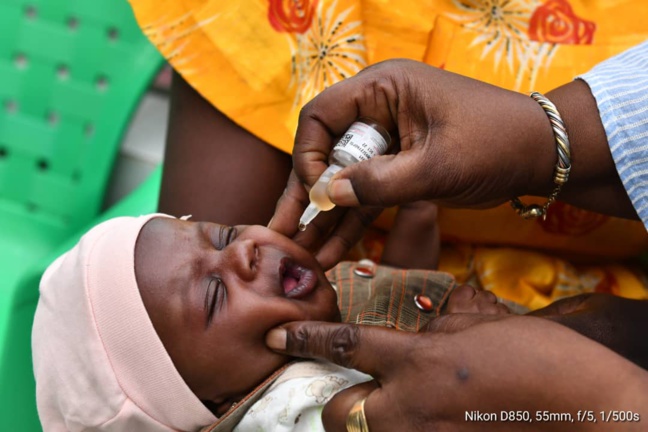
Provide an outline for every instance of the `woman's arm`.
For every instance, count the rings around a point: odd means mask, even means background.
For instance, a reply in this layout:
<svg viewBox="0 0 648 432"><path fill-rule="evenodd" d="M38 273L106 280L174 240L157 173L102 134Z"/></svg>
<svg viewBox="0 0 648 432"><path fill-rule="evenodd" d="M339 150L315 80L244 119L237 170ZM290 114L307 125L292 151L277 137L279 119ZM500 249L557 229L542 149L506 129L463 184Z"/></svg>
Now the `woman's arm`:
<svg viewBox="0 0 648 432"><path fill-rule="evenodd" d="M557 107L566 125L571 144L572 166L569 179L559 195L558 199L582 208L616 216L636 219L637 215L619 177L609 146L596 101L588 85L580 80L576 80L545 94ZM541 190L532 190L536 195L548 196L554 186L552 179L556 156L555 144L547 143L552 157L546 164L538 165L538 168L544 167L539 178L546 178L544 194Z"/></svg>
<svg viewBox="0 0 648 432"><path fill-rule="evenodd" d="M197 220L208 220L226 224L267 224L272 215L277 201L284 189L292 166L291 156L269 145L239 126L214 107L177 74L174 74L162 184L159 207L160 211L178 216L190 214Z"/></svg>
<svg viewBox="0 0 648 432"><path fill-rule="evenodd" d="M648 371L648 300L633 300L605 294L583 294L578 296L568 298L557 301L546 307L530 313L530 315L546 318L562 324L583 335L598 342L637 364Z"/></svg>

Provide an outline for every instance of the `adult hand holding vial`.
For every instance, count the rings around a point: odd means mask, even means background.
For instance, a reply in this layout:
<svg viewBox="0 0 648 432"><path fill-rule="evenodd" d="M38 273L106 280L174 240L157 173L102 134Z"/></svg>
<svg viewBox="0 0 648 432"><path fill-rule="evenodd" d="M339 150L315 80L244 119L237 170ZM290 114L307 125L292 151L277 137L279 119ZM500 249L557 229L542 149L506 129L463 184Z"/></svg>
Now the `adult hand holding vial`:
<svg viewBox="0 0 648 432"><path fill-rule="evenodd" d="M350 126L350 127L336 144L329 156L329 166L318 179L311 189L309 195L310 203L302 215L299 222L299 230L304 231L309 223L322 211L331 210L335 205L329 198L327 192L328 183L337 172L350 165L367 160L375 156L385 154L391 145L391 137L384 127L373 120L368 118L360 118Z"/></svg>

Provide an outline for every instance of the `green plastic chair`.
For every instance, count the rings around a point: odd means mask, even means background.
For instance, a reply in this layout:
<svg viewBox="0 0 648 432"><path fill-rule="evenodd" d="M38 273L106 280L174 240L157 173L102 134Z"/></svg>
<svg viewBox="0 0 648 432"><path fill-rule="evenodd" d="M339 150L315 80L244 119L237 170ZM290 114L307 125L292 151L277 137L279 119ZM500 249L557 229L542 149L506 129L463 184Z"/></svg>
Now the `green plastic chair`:
<svg viewBox="0 0 648 432"><path fill-rule="evenodd" d="M137 189L85 227L74 234L34 266L25 274L17 285L11 307L11 318L8 322L6 336L0 360L0 382L3 390L0 394L0 431L41 431L35 400L35 384L32 367L31 348L31 331L33 319L39 295L38 288L41 276L45 268L59 256L73 247L84 233L97 224L111 218L121 216L134 216L156 212L163 168L160 165Z"/></svg>
<svg viewBox="0 0 648 432"><path fill-rule="evenodd" d="M100 211L106 188L125 128L138 101L162 63L161 57L143 36L135 22L129 4L123 0L2 0L0 4L0 276L0 431L28 431L41 429L35 414L34 390L29 346L32 319L37 299L37 281L59 245L93 221Z"/></svg>

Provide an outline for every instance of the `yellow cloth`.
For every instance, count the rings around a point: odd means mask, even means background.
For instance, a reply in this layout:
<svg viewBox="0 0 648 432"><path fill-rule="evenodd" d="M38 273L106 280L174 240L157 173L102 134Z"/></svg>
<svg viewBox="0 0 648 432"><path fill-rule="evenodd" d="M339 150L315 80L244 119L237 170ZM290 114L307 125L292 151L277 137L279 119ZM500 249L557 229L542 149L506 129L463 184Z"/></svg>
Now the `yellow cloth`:
<svg viewBox="0 0 648 432"><path fill-rule="evenodd" d="M599 62L648 38L645 18L648 14L648 2L640 0L287 0L129 0L144 32L177 71L204 97L241 126L275 147L290 153L300 108L321 90L335 82L355 74L365 66L394 57L411 58L517 91L545 91L570 80ZM521 246L616 258L635 255L648 247L648 237L642 224L586 213L563 205L554 207L547 222L523 221L508 207L479 212L443 209L439 216L444 239L460 242ZM386 213L379 226L388 230L394 215L393 210ZM547 273L545 266L524 265L531 274ZM517 252L501 251L510 257L502 262L516 263L518 258ZM506 277L501 277L513 294L519 288ZM380 249L380 242L369 239L375 247L369 255Z"/></svg>
<svg viewBox="0 0 648 432"><path fill-rule="evenodd" d="M468 283L491 291L500 297L525 306L533 310L546 306L556 300L583 293L606 293L634 299L648 299L647 280L644 272L636 265L609 264L596 266L588 265L574 265L565 260L528 250L504 248L488 248L465 245L449 245L444 248L439 268L454 275L459 283Z"/></svg>

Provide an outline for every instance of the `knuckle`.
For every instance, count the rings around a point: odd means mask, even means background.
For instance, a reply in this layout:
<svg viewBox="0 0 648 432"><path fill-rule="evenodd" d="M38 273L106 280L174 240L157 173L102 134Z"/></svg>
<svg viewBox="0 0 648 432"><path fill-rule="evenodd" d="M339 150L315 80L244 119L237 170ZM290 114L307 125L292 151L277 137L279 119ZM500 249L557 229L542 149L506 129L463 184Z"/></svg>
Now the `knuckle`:
<svg viewBox="0 0 648 432"><path fill-rule="evenodd" d="M293 331L288 333L287 343L287 347L288 351L297 355L303 355L308 354L311 350L311 340L310 333L307 327L303 326L300 326Z"/></svg>
<svg viewBox="0 0 648 432"><path fill-rule="evenodd" d="M306 325L299 325L288 332L287 343L287 351L294 355L306 357L312 357L325 358L345 367L354 367L354 362L353 358L360 340L359 335L360 329L354 325L344 325L334 329L314 327Z"/></svg>
<svg viewBox="0 0 648 432"><path fill-rule="evenodd" d="M295 184L293 185L289 185L289 187L285 188L282 194L277 203L277 209L281 203L281 205L287 203L295 203L302 206L306 206L309 203L308 196L303 189L299 185Z"/></svg>
<svg viewBox="0 0 648 432"><path fill-rule="evenodd" d="M346 251L350 250L353 246L354 244L355 243L345 236L339 234L335 234L331 237L331 241L334 245L336 242L340 250Z"/></svg>
<svg viewBox="0 0 648 432"><path fill-rule="evenodd" d="M339 365L350 368L354 368L354 355L358 347L360 339L359 334L360 330L358 326L354 325L347 325L339 328L333 331L330 338L329 345L331 349L332 356L332 360Z"/></svg>
<svg viewBox="0 0 648 432"><path fill-rule="evenodd" d="M393 81L389 75L375 75L371 82L371 86L368 87L371 92L371 98L376 97L377 94L386 94L392 91Z"/></svg>
<svg viewBox="0 0 648 432"><path fill-rule="evenodd" d="M354 192L355 192L359 202L363 205L370 205L374 208L384 208L390 205L385 199L384 195L381 190L377 190L369 185L384 184L389 184L389 180L386 180L382 172L376 172L370 169L364 171L362 178L358 178L361 176L356 176L350 179Z"/></svg>
<svg viewBox="0 0 648 432"><path fill-rule="evenodd" d="M442 333L449 334L453 333L462 329L463 319L464 315L460 314L448 314L444 315L441 315L437 317L430 321L428 325L427 330L435 333Z"/></svg>

